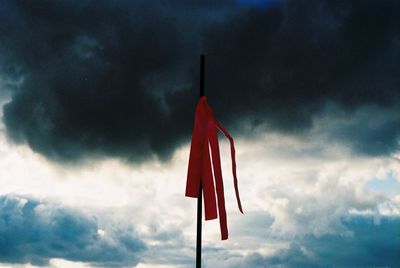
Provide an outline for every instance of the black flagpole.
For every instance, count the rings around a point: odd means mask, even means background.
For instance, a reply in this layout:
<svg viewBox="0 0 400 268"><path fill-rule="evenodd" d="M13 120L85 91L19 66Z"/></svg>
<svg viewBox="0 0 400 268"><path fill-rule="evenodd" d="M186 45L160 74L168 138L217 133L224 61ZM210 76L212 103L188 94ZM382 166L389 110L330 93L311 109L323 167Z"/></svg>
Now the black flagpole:
<svg viewBox="0 0 400 268"><path fill-rule="evenodd" d="M197 205L197 228L196 249L196 268L201 268L201 259L202 237L202 183L200 179L200 186ZM200 58L200 97L204 96L204 84L205 62L205 55L202 54Z"/></svg>

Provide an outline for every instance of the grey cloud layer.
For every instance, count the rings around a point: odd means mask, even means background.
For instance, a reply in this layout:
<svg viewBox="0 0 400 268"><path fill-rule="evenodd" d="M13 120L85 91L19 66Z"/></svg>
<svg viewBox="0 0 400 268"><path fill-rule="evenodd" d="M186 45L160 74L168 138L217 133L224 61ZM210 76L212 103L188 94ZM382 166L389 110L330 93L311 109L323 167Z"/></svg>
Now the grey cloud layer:
<svg viewBox="0 0 400 268"><path fill-rule="evenodd" d="M379 267L398 267L400 264L400 259L398 255L400 248L400 240L398 239L400 222L400 217L385 217L378 221L370 216L356 216L342 220L344 224L352 234L343 236L338 234L318 236L311 235L300 238L285 240L290 243L287 248L278 250L267 255L263 255L259 253L252 253L243 258L234 254L226 253L222 259L219 249L212 251L210 248L208 259L205 260L206 265L213 267L235 267L242 268L253 267L257 268L272 267Z"/></svg>
<svg viewBox="0 0 400 268"><path fill-rule="evenodd" d="M104 238L98 232L99 226L95 217L90 217L78 211L63 207L47 202L40 202L36 200L23 198L15 196L0 196L0 262L13 264L20 263L29 263L41 266L48 265L50 258L60 258L72 261L78 261L90 263L95 266L106 267L118 267L131 266L137 264L140 258L140 254L146 249L145 245L135 234L132 230L119 230L115 232L107 229Z"/></svg>
<svg viewBox="0 0 400 268"><path fill-rule="evenodd" d="M0 28L0 71L4 87L12 91L12 100L4 108L4 121L9 135L14 141L27 143L30 147L52 159L61 160L75 160L85 156L112 155L141 162L153 154L166 160L178 145L188 140L197 93L198 55L203 52L207 54L206 89L211 103L220 119L239 133L246 135L245 131L240 132L242 122L251 118L253 124L266 124L274 130L302 134L313 127L313 120L324 111L327 104L332 103L351 121L361 107L371 107L370 115L382 115L391 109L390 122L371 127L367 122L357 122L358 118L336 131L338 140L344 140L359 153L374 154L388 154L398 149L400 119L394 115L400 112L400 81L398 70L400 66L399 3L394 1L276 1L270 6L258 9L237 6L231 1L204 2L190 1L126 2L82 1L78 4L64 1L20 2L5 2L0 9L2 20Z"/></svg>
<svg viewBox="0 0 400 268"><path fill-rule="evenodd" d="M343 236L333 235L318 237L311 236L298 241L292 242L290 247L286 250L282 250L273 256L268 257L264 257L259 254L254 254L248 257L244 262L247 267L288 267L392 267L396 267L400 265L400 258L397 256L400 249L400 243L398 237L398 233L400 222L400 218L383 218L379 224L375 223L373 217L355 217L344 222L345 224L352 232L352 236Z"/></svg>

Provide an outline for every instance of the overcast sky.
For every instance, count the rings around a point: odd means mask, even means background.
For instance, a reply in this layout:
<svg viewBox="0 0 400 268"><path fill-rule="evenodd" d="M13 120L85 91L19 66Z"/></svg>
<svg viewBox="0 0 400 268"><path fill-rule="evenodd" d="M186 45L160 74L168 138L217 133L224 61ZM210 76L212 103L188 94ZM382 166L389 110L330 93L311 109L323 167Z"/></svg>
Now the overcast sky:
<svg viewBox="0 0 400 268"><path fill-rule="evenodd" d="M189 150L195 105L198 99L199 55L206 54L205 92L216 116L231 133L236 143L238 177L244 215L237 210L231 174L229 144L221 141L222 161L230 236L228 241L220 241L218 221L203 222L203 267L400 267L400 12L400 2L395 0L347 1L312 0L114 1L0 1L0 267L193 267L195 258L196 200L184 197Z"/></svg>

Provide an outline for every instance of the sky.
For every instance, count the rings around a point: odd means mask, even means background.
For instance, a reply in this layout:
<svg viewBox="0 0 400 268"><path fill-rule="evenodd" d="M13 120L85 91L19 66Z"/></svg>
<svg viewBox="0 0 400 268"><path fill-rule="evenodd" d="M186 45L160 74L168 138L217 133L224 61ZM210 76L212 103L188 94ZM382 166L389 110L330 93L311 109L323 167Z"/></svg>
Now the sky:
<svg viewBox="0 0 400 268"><path fill-rule="evenodd" d="M237 210L231 173L229 144L221 135L220 140L229 232L228 241L220 241L218 221L203 221L203 267L400 267L400 66L400 3L395 0L346 1L314 0L247 0L71 1L0 1L0 267L124 267L149 268L194 267L196 232L196 200L184 196L194 111L199 93L199 55L206 55L205 92L215 115L234 137L237 156L237 171L244 216Z"/></svg>

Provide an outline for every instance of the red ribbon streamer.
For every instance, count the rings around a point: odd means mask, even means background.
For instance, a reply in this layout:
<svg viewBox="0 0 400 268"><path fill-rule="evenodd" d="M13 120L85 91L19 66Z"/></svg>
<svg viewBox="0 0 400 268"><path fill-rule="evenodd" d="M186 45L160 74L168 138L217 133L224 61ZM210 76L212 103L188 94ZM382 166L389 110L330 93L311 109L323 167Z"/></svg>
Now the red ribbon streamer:
<svg viewBox="0 0 400 268"><path fill-rule="evenodd" d="M197 198L199 196L200 182L202 182L205 210L205 220L217 219L217 202L218 204L218 213L220 222L221 236L221 240L226 240L228 236L227 219L225 205L224 190L221 167L219 146L218 142L217 129L221 131L230 141L232 165L232 170L236 197L239 210L243 214L239 193L237 180L234 142L231 136L215 118L205 96L200 98L196 108L190 153L186 189L185 195L189 197L193 197ZM214 185L214 178L215 180L215 188Z"/></svg>

